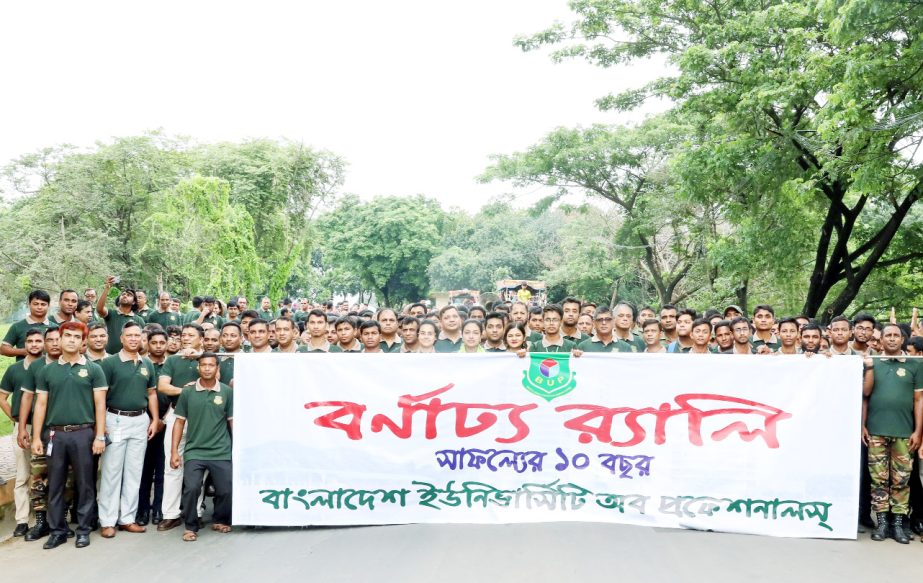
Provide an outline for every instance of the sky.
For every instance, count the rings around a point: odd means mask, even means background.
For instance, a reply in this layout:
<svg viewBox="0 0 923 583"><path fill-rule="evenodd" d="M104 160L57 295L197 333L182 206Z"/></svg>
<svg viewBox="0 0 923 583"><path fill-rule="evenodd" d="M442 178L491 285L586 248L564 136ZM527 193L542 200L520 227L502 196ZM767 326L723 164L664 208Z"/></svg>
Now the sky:
<svg viewBox="0 0 923 583"><path fill-rule="evenodd" d="M479 184L475 179L489 165L489 155L523 150L557 127L635 121L644 114L619 115L595 109L595 98L638 85L664 72L662 66L646 65L604 70L576 60L554 65L544 52L524 53L513 45L514 36L540 31L556 21L570 22L571 15L565 0L470 0L460 3L426 1L278 2L185 2L10 2L0 5L0 54L4 79L0 100L0 160L3 164L25 152L60 143L89 147L97 141L159 129L203 142L252 138L287 138L340 155L349 163L344 191L362 196L423 194L438 199L446 208L456 206L473 211L496 196L515 191L508 183Z"/></svg>

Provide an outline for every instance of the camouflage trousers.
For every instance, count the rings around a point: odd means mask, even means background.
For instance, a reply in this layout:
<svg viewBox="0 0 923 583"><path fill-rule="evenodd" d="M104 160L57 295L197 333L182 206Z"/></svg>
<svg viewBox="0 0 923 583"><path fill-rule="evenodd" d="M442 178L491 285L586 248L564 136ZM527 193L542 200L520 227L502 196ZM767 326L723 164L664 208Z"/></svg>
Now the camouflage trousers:
<svg viewBox="0 0 923 583"><path fill-rule="evenodd" d="M31 458L31 468L30 501L32 510L36 512L46 512L48 501L48 482L47 459L45 455L37 456L33 454ZM65 505L69 508L74 499L74 480L73 471L69 469L66 481L64 495Z"/></svg>
<svg viewBox="0 0 923 583"><path fill-rule="evenodd" d="M891 512L895 514L908 514L910 489L909 484L913 463L912 454L909 449L909 439L872 435L870 439L868 449L868 462L872 485L871 495L873 512Z"/></svg>

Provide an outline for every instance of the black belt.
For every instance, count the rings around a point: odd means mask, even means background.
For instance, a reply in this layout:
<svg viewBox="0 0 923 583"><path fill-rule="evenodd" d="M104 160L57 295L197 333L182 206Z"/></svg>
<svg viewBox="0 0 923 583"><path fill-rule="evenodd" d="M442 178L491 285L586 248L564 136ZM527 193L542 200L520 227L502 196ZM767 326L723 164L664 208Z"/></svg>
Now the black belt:
<svg viewBox="0 0 923 583"><path fill-rule="evenodd" d="M107 407L107 411L120 416L133 417L139 416L145 413L145 409L139 410L131 410L127 411L114 408L110 407Z"/></svg>
<svg viewBox="0 0 923 583"><path fill-rule="evenodd" d="M85 424L65 425L52 425L48 427L56 431L68 432L72 432L84 429L93 427L96 423L83 423Z"/></svg>

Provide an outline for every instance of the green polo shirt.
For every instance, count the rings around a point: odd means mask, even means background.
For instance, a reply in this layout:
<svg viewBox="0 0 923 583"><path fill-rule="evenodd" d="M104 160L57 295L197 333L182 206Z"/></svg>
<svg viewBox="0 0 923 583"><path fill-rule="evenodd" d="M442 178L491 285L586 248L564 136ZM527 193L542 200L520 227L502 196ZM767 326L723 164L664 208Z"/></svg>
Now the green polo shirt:
<svg viewBox="0 0 923 583"><path fill-rule="evenodd" d="M380 343L380 345L382 352L391 353L397 353L401 352L402 344L401 339L397 339L389 346L383 339Z"/></svg>
<svg viewBox="0 0 923 583"><path fill-rule="evenodd" d="M201 314L201 311L193 309L188 312L182 315L183 324L195 322Z"/></svg>
<svg viewBox="0 0 923 583"><path fill-rule="evenodd" d="M150 307L147 306L143 309L138 311L136 314L140 317L146 322L147 322L149 318L153 311Z"/></svg>
<svg viewBox="0 0 923 583"><path fill-rule="evenodd" d="M166 377L169 383L176 387L182 387L199 379L198 370L198 360L186 359L179 355L171 355L166 360L160 372L160 377ZM179 396L168 396L170 403L176 405Z"/></svg>
<svg viewBox="0 0 923 583"><path fill-rule="evenodd" d="M641 352L635 346L619 339L614 338L606 345L598 336L593 336L576 345L576 348L584 352Z"/></svg>
<svg viewBox="0 0 923 583"><path fill-rule="evenodd" d="M160 420L162 420L168 409L170 402L168 396L157 391L157 396ZM155 386L159 379L163 368L166 362L160 364L152 362L155 373Z"/></svg>
<svg viewBox="0 0 923 583"><path fill-rule="evenodd" d="M48 317L49 324L53 327L60 327L61 324L68 321L73 321L73 317L71 320L58 320L57 316L56 315L52 315Z"/></svg>
<svg viewBox="0 0 923 583"><path fill-rule="evenodd" d="M44 366L36 373L35 381L36 393L48 393L48 400L45 421L45 426L82 424L95 422L94 392L107 390L107 381L102 369L99 365L82 357L76 364L67 363L60 359Z"/></svg>
<svg viewBox="0 0 923 583"><path fill-rule="evenodd" d="M11 414L14 419L19 419L23 391L34 392L34 372L40 370L44 359L40 358L31 363L29 367L25 367L25 360L18 361L8 367L0 380L0 391L3 399L12 394L11 409ZM31 424L32 418L31 410L25 420L25 424Z"/></svg>
<svg viewBox="0 0 923 583"><path fill-rule="evenodd" d="M307 353L318 353L322 352L333 353L341 353L344 351L336 344L329 344L328 342L326 350L322 348L311 348L309 344L303 345L299 348L298 352Z"/></svg>
<svg viewBox="0 0 923 583"><path fill-rule="evenodd" d="M923 390L923 377L915 361L899 358L880 358L873 362L874 387L868 402L868 413L866 427L871 435L902 438L909 438L915 429L913 416L915 392Z"/></svg>
<svg viewBox="0 0 923 583"><path fill-rule="evenodd" d="M529 352L571 352L576 346L573 341L564 338L561 345L550 345L546 346L544 343L544 339L531 343L529 347Z"/></svg>
<svg viewBox="0 0 923 583"><path fill-rule="evenodd" d="M363 348L361 342L355 341L352 347L348 349L343 349L338 343L336 346L339 350L339 352L346 353L359 353L363 352Z"/></svg>
<svg viewBox="0 0 923 583"><path fill-rule="evenodd" d="M182 325L182 316L179 314L171 311L165 312L155 311L151 311L147 318L147 322L159 324L165 331L168 326L178 326Z"/></svg>
<svg viewBox="0 0 923 583"><path fill-rule="evenodd" d="M204 323L208 322L214 325L216 329L220 330L225 321L224 317L214 315L212 314L204 319L203 322ZM193 322L196 320L192 320Z"/></svg>
<svg viewBox="0 0 923 583"><path fill-rule="evenodd" d="M590 338L590 336L578 330L576 335L572 336L564 335L563 330L561 331L562 335L565 340L572 342L575 346L581 342L585 340Z"/></svg>
<svg viewBox="0 0 923 583"><path fill-rule="evenodd" d="M120 338L125 323L129 321L136 321L142 328L145 324L144 320L139 316L133 313L127 315L123 314L115 309L108 309L107 313L104 319L108 333L108 339L106 347L106 352L111 355L117 354L122 348L122 344Z"/></svg>
<svg viewBox="0 0 923 583"><path fill-rule="evenodd" d="M259 316L259 318L269 322L275 319L272 310L262 311L264 310L258 310L257 313Z"/></svg>
<svg viewBox="0 0 923 583"><path fill-rule="evenodd" d="M220 376L219 381L229 386L234 379L234 356L229 356L223 359L219 353L218 358L218 372ZM233 354L240 354L240 352L236 352Z"/></svg>
<svg viewBox="0 0 923 583"><path fill-rule="evenodd" d="M458 352L462 345L462 340L460 335L459 338L454 342L447 338L439 338L434 345L435 352L442 353L451 353Z"/></svg>
<svg viewBox="0 0 923 583"><path fill-rule="evenodd" d="M108 357L99 362L105 375L109 388L107 394L107 406L113 408L125 411L148 410L148 390L156 390L157 382L156 371L152 362L145 358L140 358L136 361L132 360L122 360L122 354L120 353Z"/></svg>
<svg viewBox="0 0 923 583"><path fill-rule="evenodd" d="M214 390L199 389L197 382L184 386L176 406L176 417L186 419L186 443L184 453L184 460L225 461L231 460L232 442L228 422L233 416L233 391L228 385L219 382Z"/></svg>
<svg viewBox="0 0 923 583"><path fill-rule="evenodd" d="M542 332L533 331L529 333L526 342L530 344L541 340L543 336Z"/></svg>
<svg viewBox="0 0 923 583"><path fill-rule="evenodd" d="M630 337L628 340L619 338L619 340L636 348L629 351L636 352L642 352L646 349L646 344L641 336L630 332Z"/></svg>
<svg viewBox="0 0 923 583"><path fill-rule="evenodd" d="M3 344L7 344L13 347L22 349L25 345L26 333L31 329L37 329L43 333L50 327L54 327L49 319L44 322L29 322L26 318L12 324L8 330L2 341ZM23 360L25 356L17 356L16 361Z"/></svg>

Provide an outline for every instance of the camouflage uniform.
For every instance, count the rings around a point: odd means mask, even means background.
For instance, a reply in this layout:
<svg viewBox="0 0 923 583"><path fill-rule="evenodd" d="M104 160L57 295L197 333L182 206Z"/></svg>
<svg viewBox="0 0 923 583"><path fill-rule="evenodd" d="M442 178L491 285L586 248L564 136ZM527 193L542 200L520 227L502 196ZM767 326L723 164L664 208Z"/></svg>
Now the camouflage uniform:
<svg viewBox="0 0 923 583"><path fill-rule="evenodd" d="M909 439L871 435L868 450L869 466L872 482L872 511L877 512L891 512L895 514L907 514L909 509L909 482L913 465L913 457L909 447Z"/></svg>
<svg viewBox="0 0 923 583"><path fill-rule="evenodd" d="M31 460L30 503L33 511L38 512L47 512L48 494L47 489L48 483L47 460L46 455L37 456L33 454ZM74 481L73 472L69 470L65 485L64 498L68 508L74 499Z"/></svg>

